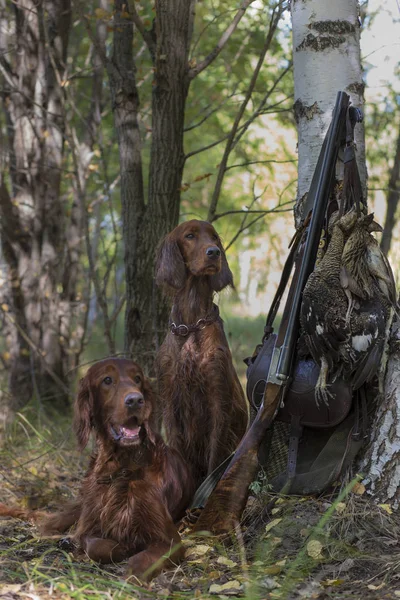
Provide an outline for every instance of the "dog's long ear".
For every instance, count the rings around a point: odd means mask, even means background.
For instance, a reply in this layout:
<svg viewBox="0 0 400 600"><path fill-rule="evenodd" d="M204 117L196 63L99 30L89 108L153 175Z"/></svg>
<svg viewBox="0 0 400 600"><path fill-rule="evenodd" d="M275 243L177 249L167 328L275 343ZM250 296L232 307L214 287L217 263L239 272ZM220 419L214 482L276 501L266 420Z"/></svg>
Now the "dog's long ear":
<svg viewBox="0 0 400 600"><path fill-rule="evenodd" d="M168 286L175 289L180 289L184 287L186 280L186 269L184 261L177 242L169 233L164 239L159 247L156 259L155 276L156 284L162 286Z"/></svg>
<svg viewBox="0 0 400 600"><path fill-rule="evenodd" d="M222 247L219 244L221 252L221 268L218 274L210 276L210 280L212 289L217 292L223 289L228 286L234 287L233 280L233 276L228 264L225 253Z"/></svg>
<svg viewBox="0 0 400 600"><path fill-rule="evenodd" d="M88 375L80 380L77 394L74 405L74 414L73 425L75 433L77 437L79 447L82 451L88 443L90 436L92 426L93 412L93 398Z"/></svg>

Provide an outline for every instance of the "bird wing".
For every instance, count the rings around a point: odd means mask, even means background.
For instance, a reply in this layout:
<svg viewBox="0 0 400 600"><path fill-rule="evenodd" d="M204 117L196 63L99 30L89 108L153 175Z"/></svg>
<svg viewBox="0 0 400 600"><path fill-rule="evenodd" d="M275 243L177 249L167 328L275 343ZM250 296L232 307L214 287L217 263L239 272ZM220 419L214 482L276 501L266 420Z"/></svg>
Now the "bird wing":
<svg viewBox="0 0 400 600"><path fill-rule="evenodd" d="M374 243L368 244L367 253L367 257L368 267L372 277L374 278L381 291L395 307L397 305L396 288L393 273L389 262L386 256L379 247L375 239L371 237Z"/></svg>
<svg viewBox="0 0 400 600"><path fill-rule="evenodd" d="M385 340L385 331L386 325L385 310L381 301L376 296L367 302L363 302L361 308L353 313L350 326L351 328L351 335L349 339L350 346L346 349L350 359L346 363L346 367L344 371L345 378L350 380L354 390L358 389L362 384L371 380L375 375L379 368Z"/></svg>

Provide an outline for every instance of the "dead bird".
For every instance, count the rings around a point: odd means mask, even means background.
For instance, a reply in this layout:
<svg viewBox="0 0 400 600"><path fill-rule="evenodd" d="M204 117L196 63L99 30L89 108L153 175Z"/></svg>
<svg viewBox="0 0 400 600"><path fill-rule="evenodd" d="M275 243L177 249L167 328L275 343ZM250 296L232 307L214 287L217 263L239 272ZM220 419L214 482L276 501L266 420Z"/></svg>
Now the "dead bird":
<svg viewBox="0 0 400 600"><path fill-rule="evenodd" d="M387 315L385 305L380 294L376 294L369 279L370 295L361 295L354 303L350 285L346 288L344 284L344 272L350 280L354 280L354 270L350 260L343 272L343 255L348 242L357 227L358 219L357 212L353 210L338 218L337 214L332 215L329 227L331 238L326 253L310 276L304 289L300 317L305 343L310 354L321 368L315 391L317 406L322 401L328 404L331 397L328 388L329 383L335 381L340 376L351 382L353 390L358 389L363 383L373 378L379 366L379 358L383 348ZM355 237L347 248L349 257L354 255ZM363 267L363 272L368 271L368 267Z"/></svg>
<svg viewBox="0 0 400 600"><path fill-rule="evenodd" d="M342 257L341 281L346 293L350 292L353 297L353 304L359 299L370 299L378 295L388 311L392 307L397 307L396 288L392 270L387 258L380 248L371 232L382 232L382 227L374 221L374 213L360 216L355 223L344 246Z"/></svg>

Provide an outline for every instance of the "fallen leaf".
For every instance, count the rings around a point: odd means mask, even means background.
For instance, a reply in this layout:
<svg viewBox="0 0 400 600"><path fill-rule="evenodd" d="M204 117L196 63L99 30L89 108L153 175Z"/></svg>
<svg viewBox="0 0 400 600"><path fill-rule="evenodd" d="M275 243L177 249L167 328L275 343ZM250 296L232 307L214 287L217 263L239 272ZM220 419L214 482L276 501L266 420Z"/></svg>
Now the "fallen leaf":
<svg viewBox="0 0 400 600"><path fill-rule="evenodd" d="M282 538L278 537L272 537L270 540L270 541L273 546L277 546L278 545L282 542Z"/></svg>
<svg viewBox="0 0 400 600"><path fill-rule="evenodd" d="M265 526L265 530L266 534L268 532L274 527L279 524L282 520L282 518L276 518L278 519L274 519L269 523Z"/></svg>
<svg viewBox="0 0 400 600"><path fill-rule="evenodd" d="M231 568L238 565L237 564L237 563L228 558L223 556L219 556L217 560L217 563Z"/></svg>
<svg viewBox="0 0 400 600"><path fill-rule="evenodd" d="M366 490L365 486L361 483L356 482L352 489L352 492L357 495L362 495L364 494Z"/></svg>
<svg viewBox="0 0 400 600"><path fill-rule="evenodd" d="M395 589L394 594L396 597L400 597L400 590L396 590Z"/></svg>
<svg viewBox="0 0 400 600"><path fill-rule="evenodd" d="M346 504L343 502L338 502L335 506L335 511L339 514L343 514L346 508Z"/></svg>
<svg viewBox="0 0 400 600"><path fill-rule="evenodd" d="M264 572L269 575L277 575L281 573L282 569L282 567L278 565L271 565L273 566L269 566L265 567Z"/></svg>
<svg viewBox="0 0 400 600"><path fill-rule="evenodd" d="M388 504L379 504L377 505L390 515L393 513L393 512L390 505Z"/></svg>
<svg viewBox="0 0 400 600"><path fill-rule="evenodd" d="M344 560L339 567L339 572L346 572L350 570L354 567L355 563L354 559L350 558L348 558Z"/></svg>
<svg viewBox="0 0 400 600"><path fill-rule="evenodd" d="M333 586L337 586L341 585L346 581L343 579L327 579L329 580L321 581L321 584L326 587Z"/></svg>
<svg viewBox="0 0 400 600"><path fill-rule="evenodd" d="M274 515L278 513L281 509L281 507L275 507L277 508L273 508L271 512Z"/></svg>
<svg viewBox="0 0 400 600"><path fill-rule="evenodd" d="M222 593L228 595L237 595L241 589L241 585L239 581L235 580L231 580L223 584L212 584L209 589L209 594L220 594Z"/></svg>
<svg viewBox="0 0 400 600"><path fill-rule="evenodd" d="M312 558L316 560L322 558L322 553L323 545L317 540L310 540L306 546L307 550L307 554Z"/></svg>
<svg viewBox="0 0 400 600"><path fill-rule="evenodd" d="M261 586L265 589L269 591L273 590L277 588L281 587L279 583L277 581L270 577L264 577L261 582Z"/></svg>
<svg viewBox="0 0 400 600"><path fill-rule="evenodd" d="M286 565L286 558L285 558L281 560L275 563L277 564L275 565L284 566Z"/></svg>
<svg viewBox="0 0 400 600"><path fill-rule="evenodd" d="M217 579L217 578L221 577L222 573L221 571L210 571L208 574L208 578L211 580Z"/></svg>
<svg viewBox="0 0 400 600"><path fill-rule="evenodd" d="M194 558L198 558L205 555L211 550L211 546L205 545L197 545L193 547L188 549L185 554L186 558L192 559Z"/></svg>
<svg viewBox="0 0 400 600"><path fill-rule="evenodd" d="M22 586L23 585L17 584L8 584L0 587L0 594L3 595L11 594L19 592Z"/></svg>
<svg viewBox="0 0 400 600"><path fill-rule="evenodd" d="M386 586L385 582L382 582L381 584L377 586L372 584L370 584L366 587L371 590L379 590Z"/></svg>

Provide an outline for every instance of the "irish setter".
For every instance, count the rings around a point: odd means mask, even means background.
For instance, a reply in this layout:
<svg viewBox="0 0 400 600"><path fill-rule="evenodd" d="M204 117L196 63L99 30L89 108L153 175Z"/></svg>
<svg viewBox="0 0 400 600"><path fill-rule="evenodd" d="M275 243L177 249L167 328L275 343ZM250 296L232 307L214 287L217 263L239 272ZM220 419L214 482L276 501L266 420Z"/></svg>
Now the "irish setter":
<svg viewBox="0 0 400 600"><path fill-rule="evenodd" d="M168 443L182 454L189 463L197 485L225 459L237 446L247 427L248 409L244 394L233 365L231 355L217 306L213 302L214 293L233 285L233 280L219 236L210 223L192 219L176 227L161 243L156 263L156 282L173 295L173 303L170 320L170 330L159 351L157 359L164 425Z"/></svg>
<svg viewBox="0 0 400 600"><path fill-rule="evenodd" d="M74 410L74 426L81 450L87 446L92 430L95 436L95 450L77 502L45 520L41 527L43 534L61 533L77 522L72 539L92 560L102 563L120 561L128 557L128 574L148 579L144 574L150 569L151 578L164 567L183 558L184 551L180 543L180 537L174 522L182 516L193 494L193 481L183 460L176 450L168 448L154 429L152 421L154 398L150 385L139 366L130 360L110 358L93 364L80 383Z"/></svg>

